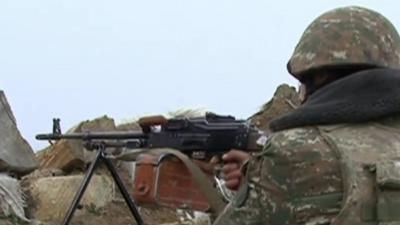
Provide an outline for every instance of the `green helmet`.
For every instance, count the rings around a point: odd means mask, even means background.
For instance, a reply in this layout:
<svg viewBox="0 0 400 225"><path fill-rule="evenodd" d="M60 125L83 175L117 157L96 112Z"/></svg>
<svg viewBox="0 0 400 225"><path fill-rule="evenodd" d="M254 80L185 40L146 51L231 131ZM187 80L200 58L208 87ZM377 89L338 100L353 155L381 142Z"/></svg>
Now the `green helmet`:
<svg viewBox="0 0 400 225"><path fill-rule="evenodd" d="M395 28L390 21L380 14L376 12L362 7L351 6L336 9L326 12L312 22L305 31L296 47L292 56L288 63L288 71L299 80L308 72L312 70L329 67L360 66L377 67L400 68L400 38Z"/></svg>

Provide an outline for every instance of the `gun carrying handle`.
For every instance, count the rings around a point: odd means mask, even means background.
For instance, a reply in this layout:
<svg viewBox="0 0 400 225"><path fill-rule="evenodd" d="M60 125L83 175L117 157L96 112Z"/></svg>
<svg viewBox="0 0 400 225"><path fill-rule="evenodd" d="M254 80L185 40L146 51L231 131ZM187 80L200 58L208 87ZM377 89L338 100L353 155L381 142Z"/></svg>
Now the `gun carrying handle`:
<svg viewBox="0 0 400 225"><path fill-rule="evenodd" d="M164 116L159 115L155 116L141 117L138 121L138 123L142 129L144 133L147 133L151 131L151 127L157 125L162 125L167 123L168 121Z"/></svg>

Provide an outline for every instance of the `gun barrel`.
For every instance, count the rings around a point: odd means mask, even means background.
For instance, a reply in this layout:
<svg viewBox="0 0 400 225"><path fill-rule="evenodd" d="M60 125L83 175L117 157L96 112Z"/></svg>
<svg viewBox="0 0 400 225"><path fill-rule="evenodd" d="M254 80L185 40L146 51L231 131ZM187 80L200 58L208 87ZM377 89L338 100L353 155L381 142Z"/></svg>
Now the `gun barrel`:
<svg viewBox="0 0 400 225"><path fill-rule="evenodd" d="M54 133L44 134L38 134L36 137L37 140L50 140L71 139L92 140L99 139L111 139L115 140L128 139L141 139L149 137L147 136L149 135L138 132L85 132L83 133L59 134Z"/></svg>

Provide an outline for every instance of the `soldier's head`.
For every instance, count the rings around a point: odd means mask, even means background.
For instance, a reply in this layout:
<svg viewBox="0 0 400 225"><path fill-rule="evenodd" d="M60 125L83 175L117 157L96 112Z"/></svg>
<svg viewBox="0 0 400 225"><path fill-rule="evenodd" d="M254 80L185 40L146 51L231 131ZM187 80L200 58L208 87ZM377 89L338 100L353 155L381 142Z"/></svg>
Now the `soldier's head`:
<svg viewBox="0 0 400 225"><path fill-rule="evenodd" d="M294 52L287 65L289 72L305 86L306 91L306 95L310 95L317 89L331 82L358 71L373 68L400 68L400 38L395 28L390 21L380 14L374 11L365 8L354 6L335 9L327 12L318 17L307 27L295 49Z"/></svg>

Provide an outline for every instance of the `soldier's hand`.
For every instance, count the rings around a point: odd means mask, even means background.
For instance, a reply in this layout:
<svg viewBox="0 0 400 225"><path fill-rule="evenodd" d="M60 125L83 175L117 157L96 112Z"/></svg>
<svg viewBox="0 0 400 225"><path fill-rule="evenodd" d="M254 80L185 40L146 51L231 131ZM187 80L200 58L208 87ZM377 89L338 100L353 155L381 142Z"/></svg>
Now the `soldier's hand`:
<svg viewBox="0 0 400 225"><path fill-rule="evenodd" d="M223 155L222 159L224 163L224 165L222 168L222 177L224 178L226 187L232 190L237 190L242 182L243 176L241 168L246 161L249 160L250 156L251 155L246 152L241 150L238 150L234 149Z"/></svg>

